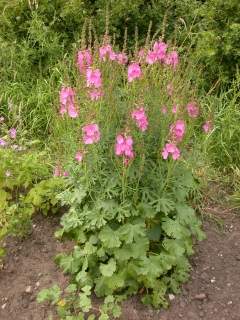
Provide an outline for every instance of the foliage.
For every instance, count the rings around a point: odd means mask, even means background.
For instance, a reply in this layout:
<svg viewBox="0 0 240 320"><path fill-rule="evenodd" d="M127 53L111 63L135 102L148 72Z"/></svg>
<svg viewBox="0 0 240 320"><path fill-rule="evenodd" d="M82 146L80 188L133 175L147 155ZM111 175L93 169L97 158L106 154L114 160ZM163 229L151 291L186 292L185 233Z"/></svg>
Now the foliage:
<svg viewBox="0 0 240 320"><path fill-rule="evenodd" d="M199 22L198 25L198 33L196 53L200 60L206 67L205 73L208 77L208 83L219 81L224 83L235 78L237 67L239 67L240 57L240 2L236 0L227 1L223 0L210 0L204 2L195 12Z"/></svg>
<svg viewBox="0 0 240 320"><path fill-rule="evenodd" d="M204 97L202 102L206 107L204 109L206 114L212 119L214 126L214 130L210 132L204 143L198 142L204 145L205 153L205 159L214 167L221 170L222 172L229 173L239 166L240 160L240 146L239 142L240 128L239 129L240 113L239 106L240 96L239 92L240 86L240 78L238 74L236 79L228 90L220 93L219 96L211 96L211 95Z"/></svg>
<svg viewBox="0 0 240 320"><path fill-rule="evenodd" d="M84 313L93 311L90 295L93 291L99 297L106 298L98 311L99 319L107 319L111 316L119 316L119 303L130 295L141 293L143 302L158 307L167 305L166 292L178 292L180 284L187 279L189 270L188 256L193 253L193 238L202 239L201 224L190 204L198 185L187 162L191 154L195 132L200 131L203 120L192 83L194 83L194 69L183 60L180 65L168 65L156 60L152 65L142 61L140 71L137 67L138 53L131 57L136 63L125 65L100 56L98 51L80 51L79 54L91 54L92 60L88 70L71 65L63 77L65 80L60 88L60 105L56 102L56 113L52 127L52 137L55 148L57 172L61 174L63 166L67 167L69 187L58 196L63 206L69 207L69 211L60 219L62 227L56 234L57 238L68 237L76 243L72 253L58 255L57 260L63 271L72 274L72 292L58 296L58 302L51 298L51 289L40 294L40 300L52 300L56 305L62 319ZM128 139L130 148L124 155L118 146L124 139ZM167 141L177 152L174 156L166 155ZM95 101L91 99L91 90L99 90L100 94ZM136 68L134 79L129 73L130 68ZM176 122L183 129L174 133ZM89 73L97 71L96 75L91 79ZM112 54L118 54L111 46Z"/></svg>
<svg viewBox="0 0 240 320"><path fill-rule="evenodd" d="M47 157L45 152L33 151L33 149L25 151L18 151L10 147L0 148L0 159L1 163L0 174L0 240L2 240L5 236L10 234L15 235L24 235L29 228L32 215L38 210L46 214L49 212L56 212L59 207L59 202L56 198L56 196L65 185L64 179L58 178L49 178L49 168L46 162Z"/></svg>

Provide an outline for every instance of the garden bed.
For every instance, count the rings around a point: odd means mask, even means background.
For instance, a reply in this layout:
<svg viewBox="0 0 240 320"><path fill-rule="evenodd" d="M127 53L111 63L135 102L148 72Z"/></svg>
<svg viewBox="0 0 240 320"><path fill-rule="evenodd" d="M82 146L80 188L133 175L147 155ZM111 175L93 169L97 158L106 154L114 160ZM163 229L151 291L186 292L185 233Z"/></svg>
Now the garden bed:
<svg viewBox="0 0 240 320"><path fill-rule="evenodd" d="M191 278L188 283L184 285L181 293L177 297L169 295L172 300L170 309L158 311L145 307L135 298L125 302L121 319L128 320L167 320L178 319L193 320L197 319L212 320L239 320L240 308L239 298L240 294L240 220L238 216L226 211L213 209L217 212L217 218L223 219L223 227L219 229L213 219L204 222L204 227L207 239L199 243L195 249L196 253L191 262L192 268ZM54 239L53 235L58 225L58 218L49 218L37 216L34 220L31 234L23 240L7 239L6 244L8 253L0 272L0 320L47 320L52 311L53 319L57 319L49 304L41 305L36 302L36 296L40 289L50 286L57 282L63 289L67 284L67 279L52 261L57 253L67 250L71 247L71 243L62 244Z"/></svg>

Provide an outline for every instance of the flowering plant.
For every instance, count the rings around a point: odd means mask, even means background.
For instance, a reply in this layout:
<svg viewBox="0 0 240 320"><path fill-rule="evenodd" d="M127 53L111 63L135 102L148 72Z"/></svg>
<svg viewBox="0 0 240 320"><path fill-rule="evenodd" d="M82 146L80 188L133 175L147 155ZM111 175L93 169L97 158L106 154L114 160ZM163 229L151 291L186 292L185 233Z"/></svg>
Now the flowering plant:
<svg viewBox="0 0 240 320"><path fill-rule="evenodd" d="M78 57L82 57L88 51L88 63L81 63L81 68L72 69L66 78L73 79L71 83L63 84L71 87L76 93L78 116L70 120L71 114L62 114L61 109L55 120L55 142L60 137L59 161L68 167L69 188L59 195L63 205L69 206L69 210L61 219L62 229L57 232L58 237L65 235L75 240L76 244L72 253L59 255L58 260L64 271L72 274L72 281L76 289L88 292L84 299L85 303L70 299L76 312L91 310L91 301L88 296L93 291L100 297L107 297L113 303L117 303L127 296L141 292L143 302L158 306L168 304L165 295L168 291L177 292L180 283L186 280L189 268L188 257L192 252L192 236L202 239L201 224L189 204L189 200L197 188L197 184L187 164L187 159L190 154L194 131L203 125L200 112L194 92L187 80L189 71L183 72L180 65L180 60L176 49L172 49L162 41L154 42L152 49L143 48L132 57L127 57L125 52L115 52L110 44L104 44L95 52L85 49L78 52ZM108 319L106 314L119 315L107 307L100 310L102 319ZM92 89L101 91L101 95L94 99L88 93Z"/></svg>

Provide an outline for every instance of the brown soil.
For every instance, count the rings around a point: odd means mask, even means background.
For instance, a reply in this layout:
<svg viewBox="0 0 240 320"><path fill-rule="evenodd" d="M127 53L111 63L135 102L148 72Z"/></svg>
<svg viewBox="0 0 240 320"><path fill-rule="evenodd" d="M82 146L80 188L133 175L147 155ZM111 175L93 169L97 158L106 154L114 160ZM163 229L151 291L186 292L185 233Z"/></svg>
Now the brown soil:
<svg viewBox="0 0 240 320"><path fill-rule="evenodd" d="M204 227L208 238L196 246L196 253L192 260L192 271L190 281L183 286L182 292L177 296L170 296L172 301L169 309L158 311L142 306L135 298L125 302L121 320L202 320L240 320L240 220L239 216L226 211L222 217L223 223L221 231L212 219L205 222ZM44 218L37 216L34 220L32 233L25 240L8 239L6 244L8 253L0 274L0 320L47 320L50 313L54 313L49 305L39 305L36 301L37 292L41 289L56 283L65 288L67 280L53 262L54 257L58 252L69 249L69 244L62 244L54 239L53 235L58 223L57 218Z"/></svg>

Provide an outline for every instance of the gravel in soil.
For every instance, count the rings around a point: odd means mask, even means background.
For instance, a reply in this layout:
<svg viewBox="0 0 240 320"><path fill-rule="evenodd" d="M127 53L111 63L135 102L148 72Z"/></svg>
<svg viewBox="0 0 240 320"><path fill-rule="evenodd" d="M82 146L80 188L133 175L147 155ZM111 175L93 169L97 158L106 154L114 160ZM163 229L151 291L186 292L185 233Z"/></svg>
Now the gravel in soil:
<svg viewBox="0 0 240 320"><path fill-rule="evenodd" d="M191 276L187 284L183 285L181 293L177 295L169 295L170 305L169 309L157 311L142 305L137 298L128 299L124 304L121 320L208 320L240 320L240 216L225 212L223 219L223 227L220 231L212 220L204 222L204 227L207 239L198 244L195 249L195 254L191 260L192 268ZM57 283L63 288L67 285L67 279L54 263L54 258L57 253L68 250L72 247L71 243L60 243L53 236L58 224L58 218L36 216L34 220L31 234L23 240L10 238L6 240L7 255L0 273L0 320L47 320L51 313L54 320L59 318L54 316L54 312L48 304L41 305L36 302L36 294L42 289Z"/></svg>

